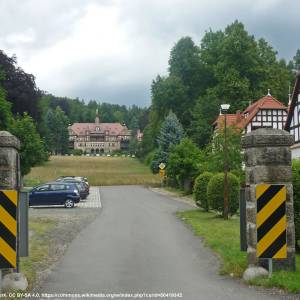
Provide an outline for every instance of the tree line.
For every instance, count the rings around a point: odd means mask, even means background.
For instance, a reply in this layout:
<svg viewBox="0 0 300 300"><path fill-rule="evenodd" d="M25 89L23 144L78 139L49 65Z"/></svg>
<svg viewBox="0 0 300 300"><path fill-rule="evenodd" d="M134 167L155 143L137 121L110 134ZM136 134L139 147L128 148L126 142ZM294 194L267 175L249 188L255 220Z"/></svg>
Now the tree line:
<svg viewBox="0 0 300 300"><path fill-rule="evenodd" d="M277 53L271 45L263 38L257 39L247 31L241 22L236 21L222 30L214 31L210 29L206 32L198 45L189 37L182 37L170 51L168 74L164 76L158 75L153 81L151 87L151 103L149 115L149 122L144 131L144 138L140 150L140 156L144 157L158 147L157 137L163 122L170 110L177 116L187 135L199 148L205 148L212 138L212 124L219 113L220 104L227 103L231 105L230 112L234 113L238 110L243 110L248 106L250 101L254 101L267 94L269 87L272 94L287 105L288 99L289 87L293 85L295 70L300 69L300 49L296 53L294 58L288 62L283 59L279 59Z"/></svg>
<svg viewBox="0 0 300 300"><path fill-rule="evenodd" d="M112 104L92 100L87 103L82 100L65 97L57 97L39 89L36 85L34 76L25 72L17 63L16 55L10 57L0 49L0 130L7 130L19 138L21 142L21 171L22 175L29 173L31 167L42 163L47 160L50 154L64 154L69 153L68 142L68 126L75 122L94 122L97 108L98 109L101 122L119 122L127 125L134 135L138 129L143 130L148 122L149 109L139 107L135 105L128 107L124 105ZM134 138L132 145L136 144Z"/></svg>

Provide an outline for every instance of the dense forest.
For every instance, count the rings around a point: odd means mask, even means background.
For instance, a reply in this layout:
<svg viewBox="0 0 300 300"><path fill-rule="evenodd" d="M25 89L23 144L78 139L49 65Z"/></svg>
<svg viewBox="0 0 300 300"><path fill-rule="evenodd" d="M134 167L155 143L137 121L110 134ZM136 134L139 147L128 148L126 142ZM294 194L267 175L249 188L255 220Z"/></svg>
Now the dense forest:
<svg viewBox="0 0 300 300"><path fill-rule="evenodd" d="M292 60L288 62L283 59L279 59L277 53L265 39L256 39L253 35L249 34L241 22L236 21L222 30L216 31L208 30L198 45L189 37L182 37L170 51L168 74L163 76L159 75L153 80L151 87L151 106L147 108L141 108L135 105L129 107L92 100L87 103L82 100L56 96L40 90L36 85L34 76L25 72L17 63L16 56L10 57L0 50L0 130L9 130L21 139L22 144L23 174L29 173L30 167L43 162L50 153L68 153L67 142L68 137L67 128L72 122L93 122L95 117L95 110L99 110L101 122L119 122L124 123L135 132L139 128L145 133L142 143L138 145L137 153L142 159L159 147L158 136L162 129L162 124L171 111L176 116L184 131L184 135L191 139L199 148L205 148L211 140L212 130L212 123L218 115L221 102L231 104L231 112L244 109L250 101L254 101L266 94L270 87L272 95L287 104L289 87L293 85L295 70L300 69L300 49L295 55Z"/></svg>

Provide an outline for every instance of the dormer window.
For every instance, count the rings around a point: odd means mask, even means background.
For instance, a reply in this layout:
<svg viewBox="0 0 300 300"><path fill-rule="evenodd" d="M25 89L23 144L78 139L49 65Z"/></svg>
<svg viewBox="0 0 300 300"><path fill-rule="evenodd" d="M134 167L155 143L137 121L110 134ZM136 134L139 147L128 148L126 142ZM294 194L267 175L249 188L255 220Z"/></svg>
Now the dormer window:
<svg viewBox="0 0 300 300"><path fill-rule="evenodd" d="M96 127L96 131L99 131L101 129L98 127Z"/></svg>

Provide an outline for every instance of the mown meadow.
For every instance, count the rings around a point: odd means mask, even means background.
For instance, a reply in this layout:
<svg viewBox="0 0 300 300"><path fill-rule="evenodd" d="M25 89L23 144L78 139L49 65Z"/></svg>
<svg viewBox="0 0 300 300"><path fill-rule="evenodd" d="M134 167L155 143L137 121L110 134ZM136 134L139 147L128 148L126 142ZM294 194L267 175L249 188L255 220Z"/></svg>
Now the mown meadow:
<svg viewBox="0 0 300 300"><path fill-rule="evenodd" d="M30 173L24 178L25 185L32 186L49 181L55 180L58 176L66 176L71 175L87 177L91 186L116 185L141 185L154 186L159 185L160 179L158 175L153 175L148 167L140 163L138 159L129 157L96 157L74 156L51 156L49 161L40 166L32 168Z"/></svg>

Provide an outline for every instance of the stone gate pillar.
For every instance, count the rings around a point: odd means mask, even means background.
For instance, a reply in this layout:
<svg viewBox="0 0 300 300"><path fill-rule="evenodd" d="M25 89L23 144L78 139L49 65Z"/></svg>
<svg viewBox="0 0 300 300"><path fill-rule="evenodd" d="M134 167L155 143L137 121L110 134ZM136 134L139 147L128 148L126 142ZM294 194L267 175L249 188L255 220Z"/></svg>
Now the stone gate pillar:
<svg viewBox="0 0 300 300"><path fill-rule="evenodd" d="M246 135L242 139L242 146L245 152L246 194L247 241L247 248L248 264L251 266L259 266L267 267L268 264L266 259L258 259L256 256L257 238L256 217L256 184L284 184L286 187L286 205L287 227L287 259L279 259L273 261L273 266L275 270L283 269L290 270L295 270L295 231L294 222L293 199L292 173L291 166L291 154L290 147L294 142L294 137L287 132L282 130L267 128L256 130Z"/></svg>
<svg viewBox="0 0 300 300"><path fill-rule="evenodd" d="M20 161L19 157L20 143L17 138L6 131L0 131L0 189L8 189L19 190L20 186Z"/></svg>

